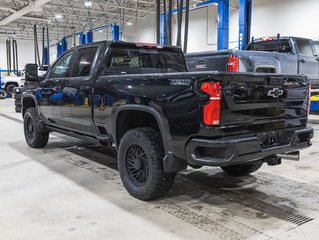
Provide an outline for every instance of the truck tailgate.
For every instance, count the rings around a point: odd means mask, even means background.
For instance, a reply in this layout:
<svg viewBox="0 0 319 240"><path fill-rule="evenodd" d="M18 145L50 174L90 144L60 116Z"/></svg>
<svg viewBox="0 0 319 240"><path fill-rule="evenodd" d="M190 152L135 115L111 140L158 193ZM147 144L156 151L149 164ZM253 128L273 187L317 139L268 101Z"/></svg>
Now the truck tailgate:
<svg viewBox="0 0 319 240"><path fill-rule="evenodd" d="M235 74L229 80L223 81L222 88L221 119L221 135L233 135L253 132L266 131L290 127L302 126L307 124L308 96L308 81L307 77L299 76L267 75L253 75Z"/></svg>

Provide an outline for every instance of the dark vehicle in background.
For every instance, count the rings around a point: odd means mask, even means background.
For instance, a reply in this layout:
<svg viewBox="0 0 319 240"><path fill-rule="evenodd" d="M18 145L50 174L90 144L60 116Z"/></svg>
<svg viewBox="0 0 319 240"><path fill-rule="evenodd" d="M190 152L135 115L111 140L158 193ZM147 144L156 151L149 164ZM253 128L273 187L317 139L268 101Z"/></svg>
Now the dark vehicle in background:
<svg viewBox="0 0 319 240"><path fill-rule="evenodd" d="M309 107L309 85L307 77L298 75L280 75L245 73L207 72L188 72L181 48L148 44L107 41L76 47L65 52L49 70L45 79L39 82L39 87L25 92L22 96L22 112L24 119L24 133L27 144L33 148L43 148L48 142L50 132L58 132L85 140L89 142L116 147L118 154L118 168L123 184L131 195L142 200L150 200L163 196L173 184L176 172L183 170L189 165L194 167L209 166L220 167L230 175L245 175L256 171L265 163L272 165L280 164L282 159L299 159L299 150L310 146L313 135L313 129L307 126ZM26 67L26 80L36 81L37 66L33 64Z"/></svg>
<svg viewBox="0 0 319 240"><path fill-rule="evenodd" d="M212 71L245 72L268 73L291 74L302 74L307 76L310 80L313 89L319 88L319 42L304 38L290 37L284 37L278 36L276 37L271 37L255 39L247 45L246 51L237 51L233 50L204 52L186 54L186 59L188 67L190 71Z"/></svg>

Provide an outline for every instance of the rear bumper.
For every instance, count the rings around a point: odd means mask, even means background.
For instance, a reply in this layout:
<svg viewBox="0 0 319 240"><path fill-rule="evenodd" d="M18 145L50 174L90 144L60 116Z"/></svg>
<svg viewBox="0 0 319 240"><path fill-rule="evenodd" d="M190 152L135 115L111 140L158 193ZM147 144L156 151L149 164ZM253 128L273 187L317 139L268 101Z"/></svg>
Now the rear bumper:
<svg viewBox="0 0 319 240"><path fill-rule="evenodd" d="M231 137L226 137L218 139L214 139L194 138L189 141L186 147L186 154L187 162L192 165L207 166L226 166L246 163L265 158L265 157L297 151L312 145L310 141L313 136L313 129L309 127L303 127L301 128L292 128L273 131L261 132L253 134L235 136Z"/></svg>

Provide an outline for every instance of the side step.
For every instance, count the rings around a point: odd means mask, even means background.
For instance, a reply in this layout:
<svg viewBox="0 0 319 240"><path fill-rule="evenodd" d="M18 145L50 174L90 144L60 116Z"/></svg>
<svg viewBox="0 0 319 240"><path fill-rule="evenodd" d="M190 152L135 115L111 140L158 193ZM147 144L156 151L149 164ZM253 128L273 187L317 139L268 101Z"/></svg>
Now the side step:
<svg viewBox="0 0 319 240"><path fill-rule="evenodd" d="M72 137L80 139L86 142L88 142L94 144L101 144L101 142L106 143L102 145L109 145L110 143L109 137L105 136L101 137L102 136L93 137L71 131L58 128L51 126L46 126L47 129L51 131L56 132Z"/></svg>

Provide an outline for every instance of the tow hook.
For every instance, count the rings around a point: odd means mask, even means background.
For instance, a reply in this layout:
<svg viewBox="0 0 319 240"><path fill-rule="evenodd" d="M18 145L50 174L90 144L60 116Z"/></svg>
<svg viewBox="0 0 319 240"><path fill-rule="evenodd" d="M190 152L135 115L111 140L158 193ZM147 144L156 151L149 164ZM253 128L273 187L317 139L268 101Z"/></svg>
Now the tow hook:
<svg viewBox="0 0 319 240"><path fill-rule="evenodd" d="M267 159L267 163L269 166L273 166L280 165L281 163L281 158L275 155L272 156L271 156Z"/></svg>

